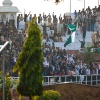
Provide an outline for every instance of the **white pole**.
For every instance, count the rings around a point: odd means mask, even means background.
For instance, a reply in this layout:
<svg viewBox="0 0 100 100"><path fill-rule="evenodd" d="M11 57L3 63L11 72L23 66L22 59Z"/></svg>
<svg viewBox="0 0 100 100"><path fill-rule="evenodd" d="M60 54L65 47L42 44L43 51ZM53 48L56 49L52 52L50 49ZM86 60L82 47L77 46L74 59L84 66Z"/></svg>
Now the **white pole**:
<svg viewBox="0 0 100 100"><path fill-rule="evenodd" d="M84 1L84 11L85 9L85 0Z"/></svg>
<svg viewBox="0 0 100 100"><path fill-rule="evenodd" d="M2 88L3 86L2 90L3 92L2 100L5 100L5 51L4 53L5 49L3 52L3 64L2 68L3 66L2 71L2 81L3 79Z"/></svg>
<svg viewBox="0 0 100 100"><path fill-rule="evenodd" d="M5 100L5 54L4 49L9 43L9 41L7 41L4 45L0 45L0 52L4 51L3 52L3 64L2 68L3 66L2 71L2 81L3 79L2 87L3 97L2 95L2 100Z"/></svg>
<svg viewBox="0 0 100 100"><path fill-rule="evenodd" d="M98 8L99 6L99 0L98 1Z"/></svg>
<svg viewBox="0 0 100 100"><path fill-rule="evenodd" d="M70 1L70 16L71 14L71 0Z"/></svg>
<svg viewBox="0 0 100 100"><path fill-rule="evenodd" d="M9 41L7 41L4 45L0 45L1 49L0 47L0 51L1 53L3 49L8 45Z"/></svg>

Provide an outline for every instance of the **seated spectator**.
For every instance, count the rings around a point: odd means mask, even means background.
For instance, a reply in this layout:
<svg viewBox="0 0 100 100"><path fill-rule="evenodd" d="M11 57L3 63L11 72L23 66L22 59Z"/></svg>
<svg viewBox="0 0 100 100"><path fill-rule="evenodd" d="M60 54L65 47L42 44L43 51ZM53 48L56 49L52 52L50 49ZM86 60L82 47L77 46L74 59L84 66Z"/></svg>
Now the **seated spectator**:
<svg viewBox="0 0 100 100"><path fill-rule="evenodd" d="M49 36L50 39L54 40L54 35L52 31L51 32Z"/></svg>
<svg viewBox="0 0 100 100"><path fill-rule="evenodd" d="M55 36L54 38L54 42L58 42L58 36Z"/></svg>
<svg viewBox="0 0 100 100"><path fill-rule="evenodd" d="M95 26L94 27L95 31L99 31L99 21L100 20L96 19Z"/></svg>
<svg viewBox="0 0 100 100"><path fill-rule="evenodd" d="M44 36L42 40L42 45L45 45L46 43L46 38Z"/></svg>
<svg viewBox="0 0 100 100"><path fill-rule="evenodd" d="M62 39L59 35L58 40L58 42L62 42Z"/></svg>

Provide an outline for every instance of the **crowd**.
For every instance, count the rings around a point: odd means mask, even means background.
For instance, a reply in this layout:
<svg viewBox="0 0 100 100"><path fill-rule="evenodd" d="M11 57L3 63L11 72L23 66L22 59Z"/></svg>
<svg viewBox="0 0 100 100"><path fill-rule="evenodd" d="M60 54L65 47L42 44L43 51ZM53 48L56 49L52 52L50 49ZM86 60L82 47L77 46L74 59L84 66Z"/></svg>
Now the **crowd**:
<svg viewBox="0 0 100 100"><path fill-rule="evenodd" d="M4 25L4 23L2 23L2 27L0 33L0 45L2 45L7 41L9 41L9 44L6 48L4 52L5 58L5 68L6 72L10 74L11 76L12 74L12 69L15 64L19 53L22 49L23 43L26 36L25 32L18 32L16 28L10 27L9 28L9 24ZM0 70L2 70L2 65L3 55L4 54L0 53Z"/></svg>
<svg viewBox="0 0 100 100"><path fill-rule="evenodd" d="M99 26L100 22L100 15L99 10L100 12L100 5L97 9L96 5L92 10L88 5L88 9L87 7L85 11L83 8L81 12L81 10L77 11L75 10L74 14L73 16L67 13L64 13L64 15L55 16L57 15L53 12L51 15L50 12L47 16L45 13L41 14L38 15L38 17L35 13L33 17L31 13L30 15L30 11L29 14L23 14L25 15L20 14L18 15L17 20L17 28L19 28L19 24L22 19L25 23L25 29L27 26L28 21L30 21L34 18L38 19L37 20L38 25L39 24L44 36L44 40L45 38L48 42L48 38L52 39L55 42L59 42L63 41L61 37L66 35L66 30L67 31L68 31L67 33L70 34L71 33L68 28L67 30L66 24L69 24L74 23L76 26L78 31L79 30L83 32L83 37L84 39L86 35L86 31L100 31L100 24Z"/></svg>
<svg viewBox="0 0 100 100"><path fill-rule="evenodd" d="M25 30L28 26L28 22L32 20L32 19L36 19L39 26L43 34L43 44L42 48L44 56L42 67L42 72L44 76L57 75L71 75L75 74L78 75L82 74L85 75L96 74L100 74L100 64L95 63L87 64L87 62L85 62L72 53L68 53L67 50L59 48L60 47L56 48L54 42L62 42L62 36L64 36L67 34L71 34L70 30L68 28L67 30L66 24L70 24L74 23L79 31L81 32L82 29L83 35L83 40L85 40L86 32L87 31L99 31L100 15L100 5L97 9L96 5L95 8L91 9L89 6L85 11L83 8L82 12L80 9L77 13L76 9L74 13L74 18L72 18L72 16L66 14L66 12L62 17L61 13L58 17L53 11L53 13L51 16L50 12L47 16L45 13L41 14L40 13L38 17L35 13L34 16L32 16L29 11L29 14L20 14L17 16L17 29L16 29L13 27L9 27L9 23L7 21L5 25L2 21L1 25L2 25L0 36L0 44L2 44L6 41L10 41L11 43L7 48L6 52L5 50L6 57L5 64L6 72L9 72L10 75L13 75L12 73L12 69L14 65L15 64L19 53L22 49L22 47L25 37L26 37ZM24 22L25 24L21 29L20 25L20 22ZM51 45L47 43L50 41L53 43ZM2 53L0 59L2 60ZM15 74L14 74L15 77L17 75ZM18 30L20 29L21 31ZM1 63L0 65L2 65Z"/></svg>
<svg viewBox="0 0 100 100"><path fill-rule="evenodd" d="M86 61L82 60L76 56L78 54L74 55L73 53L68 53L65 49L63 50L59 48L55 48L54 43L53 42L52 46L50 45L43 46L43 51L44 55L43 66L42 73L43 71L43 76L59 75L87 75L96 74L100 74L100 64L96 63L92 63L88 64Z"/></svg>

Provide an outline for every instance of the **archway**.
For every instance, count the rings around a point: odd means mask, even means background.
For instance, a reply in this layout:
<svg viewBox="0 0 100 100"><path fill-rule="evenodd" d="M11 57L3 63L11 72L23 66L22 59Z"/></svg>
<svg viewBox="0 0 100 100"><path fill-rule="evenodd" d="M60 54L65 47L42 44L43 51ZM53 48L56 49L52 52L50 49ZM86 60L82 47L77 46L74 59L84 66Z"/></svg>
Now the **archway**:
<svg viewBox="0 0 100 100"><path fill-rule="evenodd" d="M6 15L4 13L2 16L1 14L1 19L4 23L5 25L6 23Z"/></svg>
<svg viewBox="0 0 100 100"><path fill-rule="evenodd" d="M10 16L10 20L14 20L14 15L12 13Z"/></svg>
<svg viewBox="0 0 100 100"><path fill-rule="evenodd" d="M9 23L11 27L14 26L15 20L14 19L14 15L12 13L10 16Z"/></svg>

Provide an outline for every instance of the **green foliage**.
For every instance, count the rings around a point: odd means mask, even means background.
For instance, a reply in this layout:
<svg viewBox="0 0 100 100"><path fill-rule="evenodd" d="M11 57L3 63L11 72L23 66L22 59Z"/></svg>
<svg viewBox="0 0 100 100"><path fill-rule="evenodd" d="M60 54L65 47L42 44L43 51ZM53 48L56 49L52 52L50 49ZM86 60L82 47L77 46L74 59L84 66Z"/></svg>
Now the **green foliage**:
<svg viewBox="0 0 100 100"><path fill-rule="evenodd" d="M7 88L5 88L5 100L12 100L12 96L10 90ZM2 100L3 96L2 98L2 88L0 88L0 100Z"/></svg>
<svg viewBox="0 0 100 100"><path fill-rule="evenodd" d="M10 78L9 75L5 74L5 78L4 76L5 80L5 99L7 100L11 100L11 92L10 91L13 86L17 84L17 81L12 80L11 76ZM2 100L2 78L1 75L2 77L2 72L0 72L0 100Z"/></svg>
<svg viewBox="0 0 100 100"><path fill-rule="evenodd" d="M4 76L5 80L5 87L9 89L10 90L13 86L13 79L12 81L11 77L8 76L10 75L5 74L5 78ZM2 70L0 73L0 87L2 84Z"/></svg>
<svg viewBox="0 0 100 100"><path fill-rule="evenodd" d="M43 96L38 97L40 96L38 96L34 97L34 100L60 100L60 96L61 96L59 92L52 90L47 90L43 92Z"/></svg>
<svg viewBox="0 0 100 100"><path fill-rule="evenodd" d="M42 78L41 65L43 57L42 49L41 48L42 36L39 26L34 22L36 21L33 21L29 23L28 33L28 37L26 39L24 43L23 48L19 55L16 63L14 67L14 71L17 71L18 70L20 77L19 83L17 87L18 93L23 96L30 96L28 97L36 95L42 95L43 88L42 83Z"/></svg>
<svg viewBox="0 0 100 100"><path fill-rule="evenodd" d="M91 50L94 48L91 46L87 46L85 49L84 56L83 54L83 59L88 63L90 63L94 61L95 52Z"/></svg>

